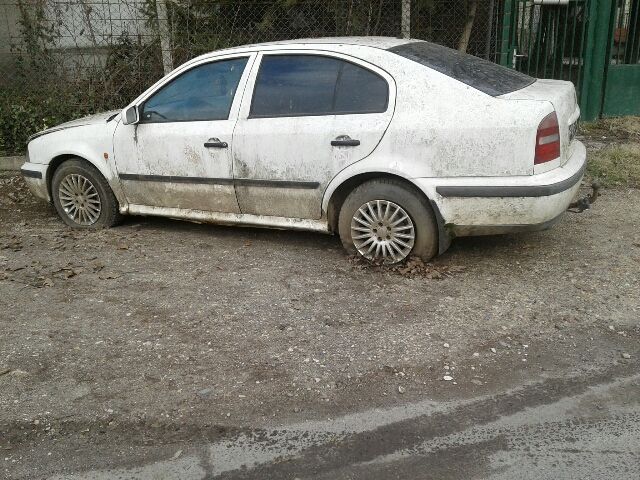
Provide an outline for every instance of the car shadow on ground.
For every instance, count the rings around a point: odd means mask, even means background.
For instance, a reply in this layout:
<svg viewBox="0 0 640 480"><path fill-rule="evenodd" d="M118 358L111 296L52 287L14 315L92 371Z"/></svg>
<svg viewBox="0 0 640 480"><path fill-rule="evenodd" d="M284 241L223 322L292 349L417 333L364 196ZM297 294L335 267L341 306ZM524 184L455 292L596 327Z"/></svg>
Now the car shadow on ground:
<svg viewBox="0 0 640 480"><path fill-rule="evenodd" d="M214 235L216 238L230 241L237 240L240 245L244 245L248 242L257 241L281 248L299 247L314 248L320 251L334 250L345 255L338 235L294 230L282 230L265 228L212 224L160 217L128 216L116 230L120 232L129 229L140 231L163 231L200 236ZM431 263L444 264L451 262L459 263L466 256L470 261L472 257L492 255L501 256L506 254L517 257L520 250L544 251L548 244L557 240L561 226L547 231L455 238L448 249L442 254L432 259Z"/></svg>
<svg viewBox="0 0 640 480"><path fill-rule="evenodd" d="M316 245L320 248L325 248L333 246L340 247L339 237L329 234L295 230L284 230L235 225L226 225L193 221L161 217L127 216L117 228L118 230L133 229L140 231L163 231L199 235L214 235L218 238L231 239L237 238L238 242L254 239L268 242L270 241L289 244L304 244L308 246Z"/></svg>

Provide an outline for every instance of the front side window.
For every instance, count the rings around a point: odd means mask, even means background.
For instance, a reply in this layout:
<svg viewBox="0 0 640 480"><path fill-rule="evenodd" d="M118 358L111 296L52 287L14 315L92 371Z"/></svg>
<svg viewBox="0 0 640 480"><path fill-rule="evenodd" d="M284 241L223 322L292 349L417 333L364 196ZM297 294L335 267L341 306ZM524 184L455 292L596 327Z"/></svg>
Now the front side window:
<svg viewBox="0 0 640 480"><path fill-rule="evenodd" d="M164 86L144 103L142 110L142 123L149 123L224 120L228 118L231 107L236 90L248 59L243 57L229 60L223 60L198 66L184 73Z"/></svg>
<svg viewBox="0 0 640 480"><path fill-rule="evenodd" d="M374 113L386 111L388 100L388 84L381 76L357 65L335 58L316 55L269 55L263 57L257 79L250 113L250 117L266 117Z"/></svg>

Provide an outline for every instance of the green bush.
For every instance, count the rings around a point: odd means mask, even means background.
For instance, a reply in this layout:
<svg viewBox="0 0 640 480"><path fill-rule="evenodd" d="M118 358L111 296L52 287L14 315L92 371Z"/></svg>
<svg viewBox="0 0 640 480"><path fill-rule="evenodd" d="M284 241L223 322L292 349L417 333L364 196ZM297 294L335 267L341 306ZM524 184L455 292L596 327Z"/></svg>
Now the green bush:
<svg viewBox="0 0 640 480"><path fill-rule="evenodd" d="M3 89L0 95L0 155L19 155L25 153L27 140L29 136L37 132L72 119L87 113L87 108L79 106L76 98L66 92L24 91L15 86L15 88Z"/></svg>
<svg viewBox="0 0 640 480"><path fill-rule="evenodd" d="M122 108L163 75L159 46L151 43L151 47L122 36L108 48L105 65L101 67L89 67L84 70L82 77L78 78L63 72L55 74L51 72L46 78L39 77L36 67L18 69L19 81L0 90L0 155L20 155L26 151L26 143L29 136L39 131L91 113Z"/></svg>

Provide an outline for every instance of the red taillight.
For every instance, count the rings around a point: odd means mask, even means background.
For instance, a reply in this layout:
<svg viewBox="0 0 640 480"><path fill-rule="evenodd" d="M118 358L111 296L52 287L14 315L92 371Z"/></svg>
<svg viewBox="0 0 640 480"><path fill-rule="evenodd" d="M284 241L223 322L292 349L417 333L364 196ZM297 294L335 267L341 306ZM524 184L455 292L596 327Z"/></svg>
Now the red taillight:
<svg viewBox="0 0 640 480"><path fill-rule="evenodd" d="M557 116L555 111L546 116L540 123L537 130L535 154L534 164L539 164L554 160L560 156L560 141L559 126Z"/></svg>

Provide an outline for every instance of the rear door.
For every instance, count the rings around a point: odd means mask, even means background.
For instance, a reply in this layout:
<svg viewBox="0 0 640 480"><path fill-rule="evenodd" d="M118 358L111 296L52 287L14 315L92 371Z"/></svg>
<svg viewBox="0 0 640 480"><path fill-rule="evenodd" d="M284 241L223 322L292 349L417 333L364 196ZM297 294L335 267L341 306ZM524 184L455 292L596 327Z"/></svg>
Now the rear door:
<svg viewBox="0 0 640 480"><path fill-rule="evenodd" d="M323 192L331 179L345 167L366 157L374 150L382 138L392 117L395 101L395 83L387 73L372 65L349 56L331 52L302 50L281 52L264 52L257 60L249 82L233 137L233 164L237 198L242 213L310 219L320 218Z"/></svg>

